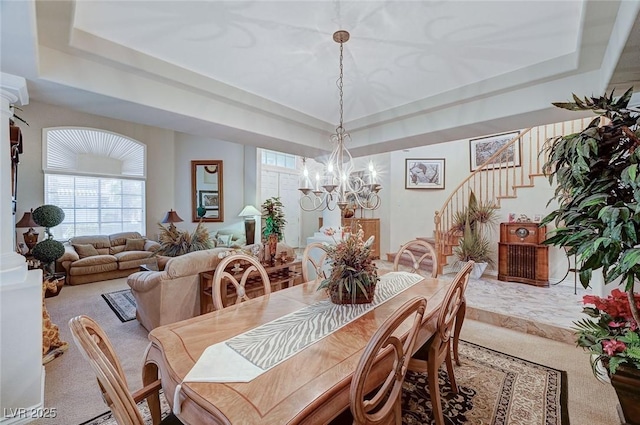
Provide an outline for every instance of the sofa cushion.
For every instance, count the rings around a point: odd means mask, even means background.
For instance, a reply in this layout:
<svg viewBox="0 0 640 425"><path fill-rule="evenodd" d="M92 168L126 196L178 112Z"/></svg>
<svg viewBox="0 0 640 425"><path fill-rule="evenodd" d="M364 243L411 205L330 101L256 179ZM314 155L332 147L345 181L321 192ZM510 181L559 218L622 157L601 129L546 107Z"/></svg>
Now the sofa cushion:
<svg viewBox="0 0 640 425"><path fill-rule="evenodd" d="M118 270L138 269L141 265L150 263L152 254L151 252L141 252L147 255L137 258L128 258L125 260L121 258L118 262ZM132 251L133 254L136 251Z"/></svg>
<svg viewBox="0 0 640 425"><path fill-rule="evenodd" d="M145 243L145 239L139 238L127 238L126 241L124 251L143 251L144 249Z"/></svg>
<svg viewBox="0 0 640 425"><path fill-rule="evenodd" d="M231 243L232 234L224 235L220 235L220 233L217 237L216 243L216 247L229 247Z"/></svg>
<svg viewBox="0 0 640 425"><path fill-rule="evenodd" d="M123 232L119 233L115 233L108 236L110 243L110 253L112 255L125 250L126 240L129 239L143 239L142 235L137 232Z"/></svg>
<svg viewBox="0 0 640 425"><path fill-rule="evenodd" d="M116 257L109 255L95 255L97 256L88 257L75 261L69 271L70 275L84 275L107 272L118 269L118 263Z"/></svg>
<svg viewBox="0 0 640 425"><path fill-rule="evenodd" d="M70 239L69 241L71 245L80 244L90 244L95 247L99 254L110 254L109 250L111 245L110 241L108 236L104 235L91 235L89 236L77 236Z"/></svg>
<svg viewBox="0 0 640 425"><path fill-rule="evenodd" d="M73 247L76 251L80 259L88 257L100 255L96 249L93 245L89 244L73 244Z"/></svg>
<svg viewBox="0 0 640 425"><path fill-rule="evenodd" d="M113 255L119 262L123 262L140 259L146 259L152 256L154 253L147 251L124 251Z"/></svg>

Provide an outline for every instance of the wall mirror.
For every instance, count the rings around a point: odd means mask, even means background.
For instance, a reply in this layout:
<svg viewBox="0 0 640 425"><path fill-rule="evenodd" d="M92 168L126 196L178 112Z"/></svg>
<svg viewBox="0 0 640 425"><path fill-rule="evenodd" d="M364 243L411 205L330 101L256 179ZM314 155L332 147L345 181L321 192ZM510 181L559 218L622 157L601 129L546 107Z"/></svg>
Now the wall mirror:
<svg viewBox="0 0 640 425"><path fill-rule="evenodd" d="M197 222L201 220L205 222L223 222L224 211L223 204L223 160L195 160L191 161L192 191L192 218L193 222Z"/></svg>

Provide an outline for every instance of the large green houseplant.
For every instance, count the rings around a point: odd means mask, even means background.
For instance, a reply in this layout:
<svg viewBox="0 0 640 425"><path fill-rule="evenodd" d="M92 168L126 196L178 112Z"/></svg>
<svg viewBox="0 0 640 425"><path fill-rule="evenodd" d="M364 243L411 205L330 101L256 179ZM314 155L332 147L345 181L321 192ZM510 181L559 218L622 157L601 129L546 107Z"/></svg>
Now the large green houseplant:
<svg viewBox="0 0 640 425"><path fill-rule="evenodd" d="M264 201L264 202L261 206L264 221L264 225L262 229L262 234L264 239L267 240L271 234L275 234L278 241L282 241L284 234L284 227L286 223L285 217L283 209L284 207L279 197L272 197Z"/></svg>
<svg viewBox="0 0 640 425"><path fill-rule="evenodd" d="M583 131L551 139L548 148L548 159L543 168L551 183L556 182L557 186L553 199L560 205L542 220L542 224L554 222L556 226L545 243L566 248L568 255L577 255L581 284L587 289L596 270L601 270L605 285L616 282L624 287L626 299L621 300L619 291L609 301L585 295L584 304L595 304L595 308L587 306L583 311L596 321L585 319L577 322L577 343L606 364L624 410L625 403L615 383L621 364L640 373L639 312L640 300L634 293L634 286L640 276L640 174L640 134L638 114L627 108L633 90L629 90L620 97L606 96L581 99L574 95L574 102L554 103L557 107L575 111L592 110L597 116ZM624 411L627 421L633 424L640 423L640 408L633 412ZM612 305L621 307L611 310Z"/></svg>
<svg viewBox="0 0 640 425"><path fill-rule="evenodd" d="M272 263L274 262L277 252L277 243L283 239L284 233L284 227L286 223L283 209L284 207L279 197L271 197L264 201L262 205L261 205L264 223L262 230L263 239L268 243L269 251Z"/></svg>

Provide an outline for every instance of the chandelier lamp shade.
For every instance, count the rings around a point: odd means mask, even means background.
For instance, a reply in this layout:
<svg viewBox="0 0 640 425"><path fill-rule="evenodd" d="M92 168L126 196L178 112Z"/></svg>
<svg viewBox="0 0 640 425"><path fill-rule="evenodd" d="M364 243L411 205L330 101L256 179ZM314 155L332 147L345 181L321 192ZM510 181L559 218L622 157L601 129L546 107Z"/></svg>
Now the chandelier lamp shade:
<svg viewBox="0 0 640 425"><path fill-rule="evenodd" d="M333 35L333 40L340 44L339 71L337 85L339 92L339 124L330 138L333 148L323 175L316 173L314 184L309 177L305 159L303 159L303 174L300 203L301 208L306 211L334 210L337 206L341 210L348 208L361 208L367 210L374 210L380 207L380 199L379 192L382 186L376 182L376 171L371 162L367 173L354 173L353 159L345 144L351 140L350 134L343 127L343 45L350 39L350 34L344 30L338 30Z"/></svg>
<svg viewBox="0 0 640 425"><path fill-rule="evenodd" d="M29 212L25 212L23 216L15 225L16 228L29 228L27 232L23 233L23 236L25 244L28 248L30 253L34 246L37 244L39 233L32 228L39 226L33 219L32 214L33 209Z"/></svg>
<svg viewBox="0 0 640 425"><path fill-rule="evenodd" d="M240 213L239 216L245 218L245 233L247 246L255 243L255 222L256 224L255 216L261 216L262 214L257 208L252 205L246 205Z"/></svg>

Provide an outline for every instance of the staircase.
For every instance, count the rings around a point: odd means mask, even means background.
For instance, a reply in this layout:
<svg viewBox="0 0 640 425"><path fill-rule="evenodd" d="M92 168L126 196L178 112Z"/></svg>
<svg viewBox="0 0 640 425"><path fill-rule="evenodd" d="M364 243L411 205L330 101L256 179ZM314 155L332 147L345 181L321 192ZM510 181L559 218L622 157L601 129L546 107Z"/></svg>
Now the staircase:
<svg viewBox="0 0 640 425"><path fill-rule="evenodd" d="M470 192L473 191L479 204L492 204L499 209L501 200L518 198L519 190L534 187L536 177L544 176L542 167L546 162L548 153L546 147L547 142L561 136L578 132L585 128L593 118L584 118L575 120L529 128L523 131L505 144L458 185L452 192L440 210L435 212L435 229L433 238L423 237L418 238L433 244L438 252L438 274L442 273L442 269L448 262L449 257L453 254L453 249L458 245L461 233L453 229L455 214L467 206ZM387 255L388 261L393 261L396 253L391 253Z"/></svg>

